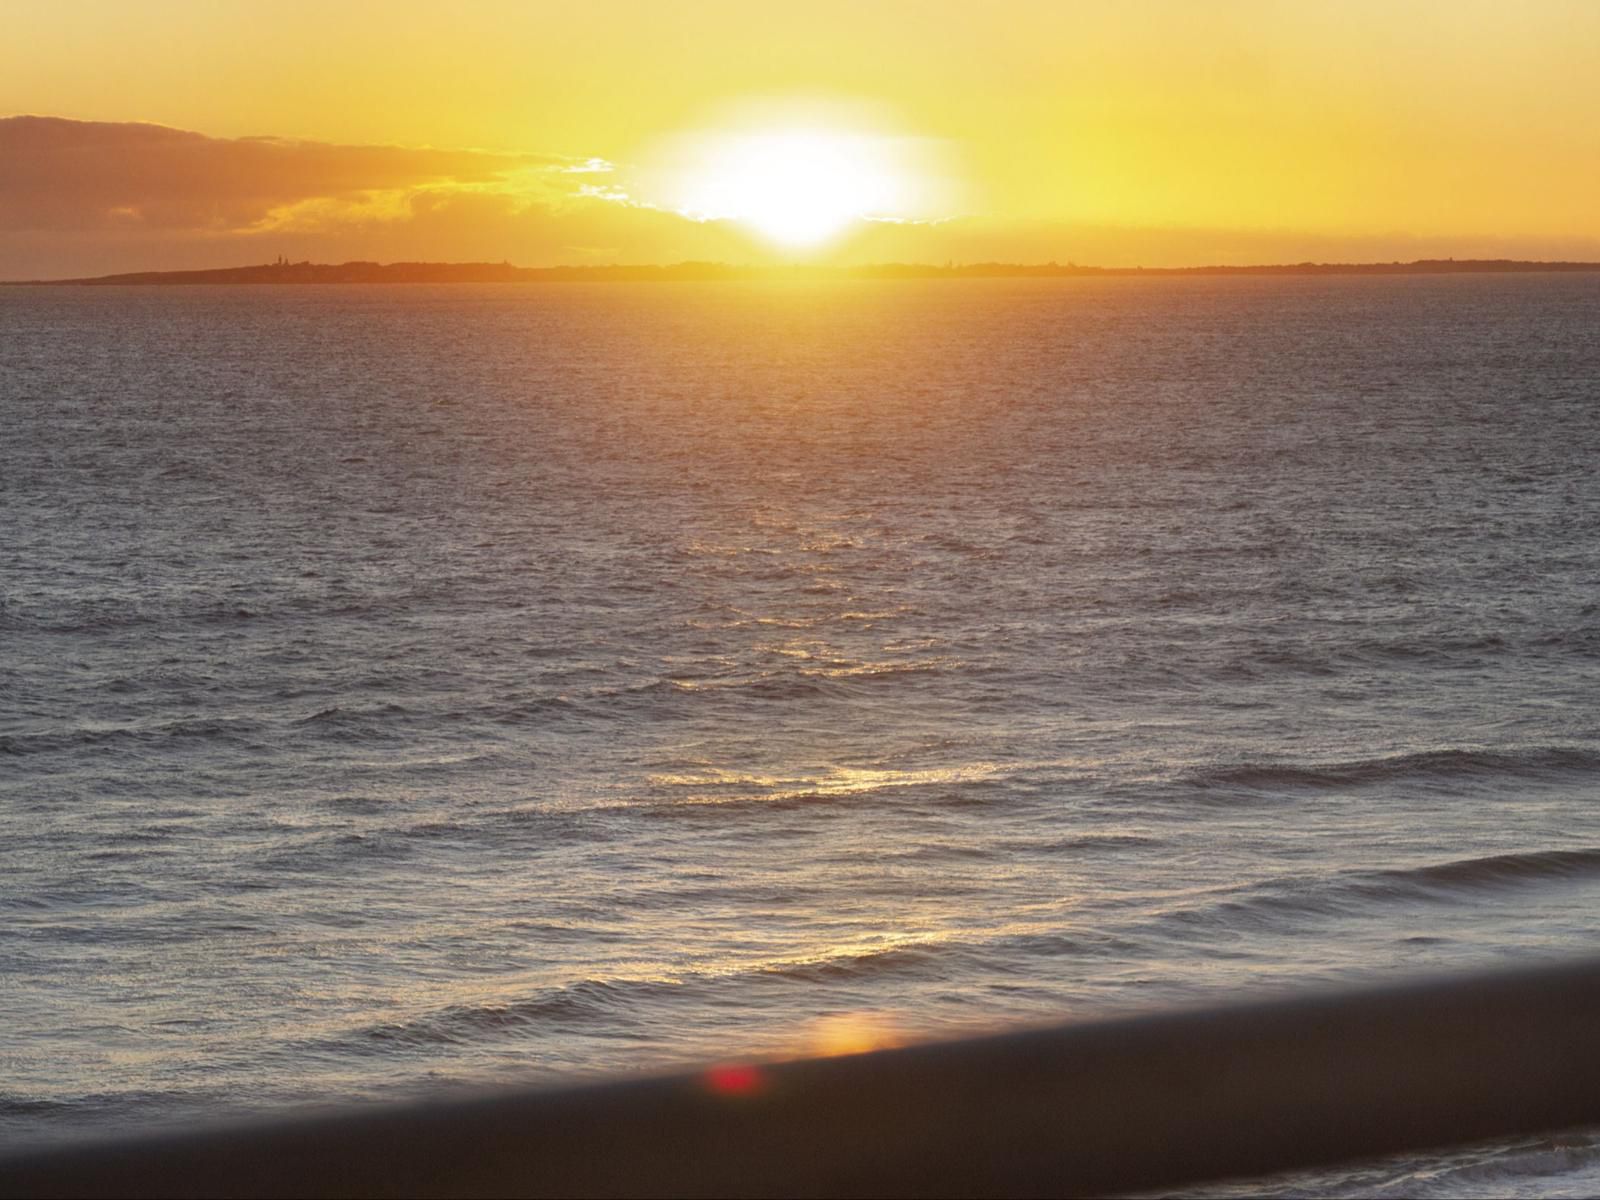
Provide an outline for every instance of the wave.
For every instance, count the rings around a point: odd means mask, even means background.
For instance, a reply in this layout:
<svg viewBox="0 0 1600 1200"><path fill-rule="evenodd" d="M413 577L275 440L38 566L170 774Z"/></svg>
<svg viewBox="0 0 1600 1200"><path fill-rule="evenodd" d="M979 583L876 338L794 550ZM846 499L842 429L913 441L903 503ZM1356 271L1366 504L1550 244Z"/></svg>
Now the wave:
<svg viewBox="0 0 1600 1200"><path fill-rule="evenodd" d="M1359 1181L1361 1194L1377 1198L1431 1196L1564 1196L1593 1195L1600 1190L1600 1145L1590 1131L1574 1131L1507 1146L1494 1146L1452 1153L1442 1162L1431 1162L1380 1178L1369 1171Z"/></svg>
<svg viewBox="0 0 1600 1200"><path fill-rule="evenodd" d="M83 1106L68 1100L0 1093L0 1118L22 1115L26 1116L68 1114L76 1111Z"/></svg>
<svg viewBox="0 0 1600 1200"><path fill-rule="evenodd" d="M83 601L48 608L13 606L0 606L0 630L30 633L91 635L112 633L171 624L213 626L258 619L262 613L239 604L218 604L210 600L201 604L163 608L158 605L108 599Z"/></svg>
<svg viewBox="0 0 1600 1200"><path fill-rule="evenodd" d="M744 705L751 702L780 703L868 697L883 688L943 677L963 664L941 661L920 661L901 663L866 662L824 667L794 667L788 670L741 674L666 677L517 698L514 702L446 714L447 719L483 719L496 724L517 725L547 721L629 721L641 719L680 719L704 714L708 705Z"/></svg>
<svg viewBox="0 0 1600 1200"><path fill-rule="evenodd" d="M920 777L909 775L846 786L832 785L824 780L811 785L719 795L707 790L667 799L599 806L586 811L613 811L652 818L704 817L721 819L743 811L774 813L841 805L856 806L885 803L912 808L943 809L985 805L1006 794L1007 784L1003 779L976 777L954 778Z"/></svg>
<svg viewBox="0 0 1600 1200"><path fill-rule="evenodd" d="M1052 839L1043 839L1021 843L1015 849L1051 852L1079 850L1142 848L1166 844L1165 839L1147 835L1127 833L1090 833Z"/></svg>
<svg viewBox="0 0 1600 1200"><path fill-rule="evenodd" d="M335 704L290 720L257 720L240 717L184 719L149 726L81 727L0 734L0 757L73 750L118 743L134 745L189 739L243 740L274 728L324 740L351 742L392 742L418 728L419 722L486 727L687 719L705 714L707 705L740 706L754 702L781 703L862 697L900 682L939 677L952 668L949 664L918 662L899 664L870 663L836 670L806 669L725 679L689 680L659 677L634 683L531 696L442 711L429 711L397 703ZM120 692L132 689L127 681L118 680L107 686Z"/></svg>
<svg viewBox="0 0 1600 1200"><path fill-rule="evenodd" d="M8 1148L44 1149L55 1145L72 1146L87 1136L103 1136L118 1130L148 1134L166 1128L177 1129L200 1121L215 1120L217 1112L226 1111L236 1117L252 1111L267 1111L273 1100L260 1094L245 1099L233 1086L223 1084L206 1086L177 1086L165 1089L136 1087L115 1091L80 1091L68 1094L30 1095L0 1091L0 1131L6 1134Z"/></svg>
<svg viewBox="0 0 1600 1200"><path fill-rule="evenodd" d="M1225 891L1213 902L1159 913L1153 925L1188 930L1198 927L1240 932L1247 930L1278 930L1300 919L1346 918L1379 913L1387 904L1476 902L1487 894L1511 888L1600 879L1600 846L1500 854L1401 868L1344 872L1324 877L1304 876L1272 879Z"/></svg>
<svg viewBox="0 0 1600 1200"><path fill-rule="evenodd" d="M346 1048L469 1044L490 1038L582 1028L613 1023L625 1012L642 1004L703 995L706 991L726 989L742 993L752 986L777 983L820 984L859 981L886 975L927 970L938 958L937 948L929 946L902 946L804 962L766 965L721 975L695 974L659 979L587 979L547 989L513 1001L448 1006L410 1020L373 1025L335 1039Z"/></svg>
<svg viewBox="0 0 1600 1200"><path fill-rule="evenodd" d="M82 727L0 735L0 758L105 747L147 747L206 742L256 747L269 732L291 729L320 739L352 743L396 741L405 735L398 726L427 715L394 703L364 708L329 707L291 721L267 721L244 717L189 718L142 726Z"/></svg>
<svg viewBox="0 0 1600 1200"><path fill-rule="evenodd" d="M1590 658L1600 654L1600 627L1586 625L1521 636L1509 636L1493 632L1458 635L1442 633L1395 638L1277 640L1269 642L1249 638L1208 669L1211 675L1223 682L1254 682L1292 676L1335 678L1348 676L1352 671L1434 669L1449 671L1481 669L1503 664L1505 659L1536 659L1558 657Z"/></svg>
<svg viewBox="0 0 1600 1200"><path fill-rule="evenodd" d="M88 594L62 600L12 593L0 595L0 632L95 635L145 629L182 630L195 626L214 626L257 621L319 622L332 618L355 618L366 622L438 607L457 612L466 607L504 608L508 599L502 596L486 598L463 588L470 580L459 576L437 579L421 576L393 588L263 589L238 598L200 589L175 596L151 592L135 596L119 594ZM316 578L314 571L302 578Z"/></svg>
<svg viewBox="0 0 1600 1200"><path fill-rule="evenodd" d="M959 944L945 943L913 943L883 949L858 952L764 968L755 974L763 980L805 983L849 982L910 974L922 975L938 970L955 954L967 948Z"/></svg>
<svg viewBox="0 0 1600 1200"><path fill-rule="evenodd" d="M670 985L653 982L585 980L518 1000L501 1003L452 1005L407 1021L375 1024L335 1040L341 1043L376 1047L470 1044L488 1037L607 1019L637 996L653 994Z"/></svg>
<svg viewBox="0 0 1600 1200"><path fill-rule="evenodd" d="M1163 839L1144 835L1106 833L1037 838L987 844L932 842L880 853L882 861L897 862L991 861L1009 859L1018 855L1057 855L1081 851L1100 852L1147 848L1164 844Z"/></svg>
<svg viewBox="0 0 1600 1200"><path fill-rule="evenodd" d="M850 805L870 802L884 797L890 788L878 787L851 791L799 788L768 792L745 793L726 796L702 793L658 801L632 802L596 806L586 811L597 813L604 812L656 819L702 818L725 822L728 817L746 811L780 813L834 805Z"/></svg>
<svg viewBox="0 0 1600 1200"><path fill-rule="evenodd" d="M1600 847L1504 854L1460 860L1414 868L1378 872L1377 881L1430 889L1443 888L1470 890L1516 883L1571 879L1600 875Z"/></svg>
<svg viewBox="0 0 1600 1200"><path fill-rule="evenodd" d="M396 715L412 715L412 710L398 704L383 704L371 708L359 709L351 709L336 705L318 711L295 722L299 725L310 725L327 724L346 725L363 722L376 718L384 718Z"/></svg>
<svg viewBox="0 0 1600 1200"><path fill-rule="evenodd" d="M1322 789L1400 781L1448 781L1472 778L1600 772L1600 753L1575 747L1549 746L1507 751L1457 748L1321 763L1254 762L1214 767L1189 773L1179 781L1203 789Z"/></svg>
<svg viewBox="0 0 1600 1200"><path fill-rule="evenodd" d="M334 705L292 722L295 727L319 738L347 743L392 742L405 736L397 726L421 714L402 705L390 703L358 708L350 708Z"/></svg>
<svg viewBox="0 0 1600 1200"><path fill-rule="evenodd" d="M259 722L242 718L182 720L146 727L79 728L26 734L0 735L0 756L19 756L116 744L149 745L173 741L202 740L218 740L249 744L253 741L248 735L258 732L263 728Z"/></svg>
<svg viewBox="0 0 1600 1200"><path fill-rule="evenodd" d="M968 975L981 961L1001 973L1027 975L1025 967L1001 965L1017 958L1124 956L1142 949L1140 944L1115 935L1094 933L1024 932L988 939L913 942L791 961L758 963L726 973L694 973L654 979L587 979L543 989L516 1000L452 1005L402 1021L370 1025L318 1041L315 1048L369 1054L387 1052L396 1046L413 1047L472 1044L487 1039L538 1036L553 1032L580 1032L593 1026L614 1027L620 1019L636 1025L644 1007L655 1018L664 1006L679 1001L714 1005L722 993L738 997L741 1005L759 1001L761 991L773 988L851 988L889 981L956 979Z"/></svg>

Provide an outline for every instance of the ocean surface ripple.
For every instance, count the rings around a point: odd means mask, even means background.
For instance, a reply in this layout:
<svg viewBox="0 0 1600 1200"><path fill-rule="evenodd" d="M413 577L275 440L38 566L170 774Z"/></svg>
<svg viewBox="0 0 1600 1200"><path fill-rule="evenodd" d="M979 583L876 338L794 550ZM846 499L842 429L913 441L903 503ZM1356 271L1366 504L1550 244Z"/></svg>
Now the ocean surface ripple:
<svg viewBox="0 0 1600 1200"><path fill-rule="evenodd" d="M1600 339L1600 280L1574 275L541 286L17 289L0 292L0 973L0 1133L10 1145L232 1112L862 1045L1406 974L1593 952L1600 933ZM1600 1147L1583 1137L1307 1177L1308 1194L1575 1194L1600 1181Z"/></svg>

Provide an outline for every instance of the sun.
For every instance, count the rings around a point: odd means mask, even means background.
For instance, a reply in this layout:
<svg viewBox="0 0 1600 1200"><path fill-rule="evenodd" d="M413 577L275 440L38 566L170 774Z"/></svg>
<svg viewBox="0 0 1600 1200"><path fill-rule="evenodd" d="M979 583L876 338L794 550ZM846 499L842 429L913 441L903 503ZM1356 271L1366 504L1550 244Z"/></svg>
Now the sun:
<svg viewBox="0 0 1600 1200"><path fill-rule="evenodd" d="M831 240L862 219L892 218L907 205L910 181L883 137L814 128L784 128L724 134L703 140L682 175L680 210L702 219L726 219L741 222L780 246L797 249L816 247Z"/></svg>
<svg viewBox="0 0 1600 1200"><path fill-rule="evenodd" d="M629 174L636 202L703 222L718 222L742 228L788 257L833 254L840 242L875 225L937 223L957 216L967 207L949 143L933 131L915 131L881 103L837 97L771 96L734 98L705 111L689 127L663 134L643 150Z"/></svg>

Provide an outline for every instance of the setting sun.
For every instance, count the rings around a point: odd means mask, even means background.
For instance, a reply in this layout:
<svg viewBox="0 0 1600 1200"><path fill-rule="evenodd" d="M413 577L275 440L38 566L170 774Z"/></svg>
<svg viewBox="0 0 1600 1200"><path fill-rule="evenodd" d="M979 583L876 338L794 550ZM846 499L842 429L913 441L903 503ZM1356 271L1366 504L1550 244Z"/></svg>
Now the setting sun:
<svg viewBox="0 0 1600 1200"><path fill-rule="evenodd" d="M777 244L794 248L814 247L842 233L853 221L899 217L915 198L913 183L895 157L887 138L817 129L796 128L723 135L698 141L682 171L680 210L699 219L728 219L747 225Z"/></svg>

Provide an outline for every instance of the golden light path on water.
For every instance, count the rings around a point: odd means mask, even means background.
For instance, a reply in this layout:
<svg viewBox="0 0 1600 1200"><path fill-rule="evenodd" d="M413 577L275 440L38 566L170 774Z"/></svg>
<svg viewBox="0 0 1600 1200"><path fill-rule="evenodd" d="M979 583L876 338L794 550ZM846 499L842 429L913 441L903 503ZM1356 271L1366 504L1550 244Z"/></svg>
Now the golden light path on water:
<svg viewBox="0 0 1600 1200"><path fill-rule="evenodd" d="M685 658L683 675L674 675L672 658L663 659L672 690L689 695L736 691L797 676L831 682L869 681L902 672L940 671L960 664L948 655L928 655L932 642L887 637L898 610L830 582L839 569L837 555L870 550L871 538L861 534L849 514L812 514L772 498L749 519L757 539L740 544L695 540L687 548L696 558L733 563L763 562L783 574L811 581L799 590L803 604L781 603L765 608L727 606L710 626L744 644L708 668L704 658ZM733 765L744 756L738 746L699 745L694 768L650 773L642 782L669 797L671 809L807 804L822 799L844 802L899 789L958 788L1001 780L1021 767L1086 769L1087 760L1021 764L965 758L939 766L899 768L853 765L829 739L790 738L771 744L771 764L761 771ZM936 902L929 908L908 899L896 912L877 907L868 921L855 914L814 911L807 917L814 936L809 945L791 943L776 954L752 946L686 960L672 952L617 963L607 986L692 987L714 981L832 972L847 964L901 955L934 955L966 936L960 913ZM892 1004L873 1008L848 1007L776 1025L743 1040L740 1056L706 1072L706 1086L729 1095L756 1094L766 1085L758 1063L785 1058L853 1054L900 1045L921 1036ZM1065 894L1000 925L985 917L991 935L1025 936L1049 933L1078 899ZM526 980L511 980L475 999L482 1006L504 1002L509 1013L527 990ZM458 986L428 998L420 988L407 997L408 1006L435 1008L460 995ZM884 848L860 846L864 865ZM974 1032L987 1028L986 1017L969 1021ZM750 663L773 664L752 678ZM701 1055L716 1055L716 1044L707 1044Z"/></svg>

